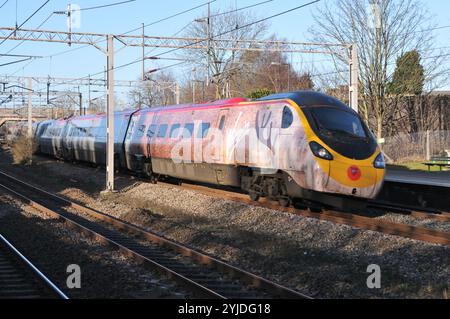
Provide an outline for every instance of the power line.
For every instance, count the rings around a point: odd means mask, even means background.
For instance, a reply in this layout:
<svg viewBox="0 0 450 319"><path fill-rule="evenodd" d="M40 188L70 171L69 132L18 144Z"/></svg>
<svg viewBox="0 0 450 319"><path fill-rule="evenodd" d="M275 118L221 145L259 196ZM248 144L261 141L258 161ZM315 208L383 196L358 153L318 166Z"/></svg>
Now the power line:
<svg viewBox="0 0 450 319"><path fill-rule="evenodd" d="M236 31L241 29L246 28L251 26L271 19L300 9L313 4L320 2L322 0L316 0L307 3L273 15L253 22L247 24L230 30L225 31L217 35L213 35L211 38L213 39ZM183 49L187 48L189 47L206 41L206 39L201 39L203 40L196 41L180 47L163 52L154 56L157 57ZM142 59L137 60L114 68L113 69L119 69L142 61ZM94 75L99 74L104 72L102 71Z"/></svg>
<svg viewBox="0 0 450 319"><path fill-rule="evenodd" d="M191 8L180 12L169 16L152 22L144 26L145 27L151 26L161 22L163 22L170 19L197 9L206 5L214 2L218 0L213 0L208 2L207 2L197 6ZM79 47L63 51L47 56L45 58L49 58L61 55L68 53L88 47L92 46L91 44L87 44ZM138 27L140 28L133 29L131 30L121 34L122 35L126 35L133 32L141 29L143 27ZM98 44L106 41L107 40L103 40L99 41L94 43L94 44Z"/></svg>
<svg viewBox="0 0 450 319"><path fill-rule="evenodd" d="M420 30L419 30L414 33L420 33L424 32L437 30L441 29L450 28L450 25L446 25L444 26L440 26L428 29Z"/></svg>
<svg viewBox="0 0 450 319"><path fill-rule="evenodd" d="M315 0L299 6L281 12L270 16L247 24L218 34L211 37L213 39L236 31L237 30L249 27L256 24L269 20L300 9L311 5L319 2L322 0ZM182 49L187 48L196 44L201 43L206 41L206 39L202 39L174 49L166 51L155 56L157 57L163 55ZM123 68L137 63L142 61L144 59L140 58L136 60L116 67L109 70L115 70ZM84 76L63 84L67 84L76 80L88 78L89 76ZM103 69L102 71L89 75L90 76L94 76L105 73ZM187 62L183 62L163 68L164 69L185 63ZM140 28L135 29L139 30ZM213 2L217 0L211 1Z"/></svg>
<svg viewBox="0 0 450 319"><path fill-rule="evenodd" d="M53 16L54 12L52 12L36 29L39 29L40 28ZM7 52L7 54L11 52L17 48L18 47L22 45L26 40L24 40L20 42L15 46Z"/></svg>
<svg viewBox="0 0 450 319"><path fill-rule="evenodd" d="M4 7L3 6L7 4L9 1L10 0L6 0L0 7L0 9Z"/></svg>
<svg viewBox="0 0 450 319"><path fill-rule="evenodd" d="M218 0L212 0L210 1L202 4L192 8L175 14L159 20L153 22L146 25L144 25L144 27L148 27L153 25L170 19L181 15L197 9L209 4L216 2ZM126 35L133 32L141 29L143 27L140 27L133 29L122 34L122 35Z"/></svg>
<svg viewBox="0 0 450 319"><path fill-rule="evenodd" d="M298 10L316 3L320 2L322 0L315 0L299 6L289 9L271 16L258 20L239 27L228 30L218 34L211 37L212 39L235 32L235 31L249 27L266 21L294 11ZM184 49L189 47L206 41L208 39L203 39L198 41L197 41L187 44L184 46L166 51L161 53L155 56L159 56L174 52L179 50Z"/></svg>
<svg viewBox="0 0 450 319"><path fill-rule="evenodd" d="M216 17L218 16L225 15L233 13L258 6L271 2L275 1L273 0L267 0L262 2L261 2L251 5L250 5L243 7L235 9L231 11L220 13L215 14L210 16L210 18ZM201 19L205 19L208 17L205 17Z"/></svg>
<svg viewBox="0 0 450 319"><path fill-rule="evenodd" d="M33 59L34 58L30 57L28 58L15 61L2 64L0 64L0 67L14 64L19 63Z"/></svg>
<svg viewBox="0 0 450 319"><path fill-rule="evenodd" d="M137 1L135 0L129 0L127 1L123 1L109 4L105 5L101 5L87 8L81 8L80 11L85 11L99 9L114 6L120 5L133 2Z"/></svg>
<svg viewBox="0 0 450 319"><path fill-rule="evenodd" d="M8 54L7 54L0 54L0 56L11 57L29 57L38 58L42 58L41 56L25 55Z"/></svg>
<svg viewBox="0 0 450 319"><path fill-rule="evenodd" d="M70 12L81 11L85 11L98 9L115 6L132 2L134 2L137 0L130 0L126 1L123 1L109 4L96 6L93 7L83 8L71 10L70 11ZM69 11L56 11L55 14L67 14Z"/></svg>
<svg viewBox="0 0 450 319"><path fill-rule="evenodd" d="M197 9L201 7L214 2L218 0L213 0L208 2L207 2L197 6L191 8L180 12L169 16L152 22L145 26L150 26L170 19L192 11ZM82 46L63 51L50 55L44 57L46 58L52 58L56 56L62 55L79 50L92 46L91 44L87 44ZM131 30L124 33L121 35L125 35L137 30L141 29L140 28L136 28L136 29ZM24 68L34 62L34 59L27 64L23 67ZM103 40L99 41L94 43L94 44L98 44L106 41L107 40ZM19 69L15 71L12 75L15 74L21 70L23 68L19 68ZM41 25L41 26L47 21L51 18L50 17L47 19Z"/></svg>
<svg viewBox="0 0 450 319"><path fill-rule="evenodd" d="M184 64L188 62L191 62L189 61L185 61L181 62L170 65L164 67L156 68L158 69L153 69L147 72L148 73L153 73L167 69L177 66Z"/></svg>
<svg viewBox="0 0 450 319"><path fill-rule="evenodd" d="M26 23L36 14L45 6L51 1L49 0L47 0L35 11L22 23L17 27L16 26L16 30L12 32L1 42L0 41L0 45L2 44L12 36L17 29L19 29Z"/></svg>
<svg viewBox="0 0 450 319"><path fill-rule="evenodd" d="M212 3L218 1L216 0L213 0L206 2L197 6L182 11L177 13L158 20L152 22L144 26L145 27L151 26L168 20L170 19L181 15L195 10L204 6ZM51 58L81 49L92 46L90 43L86 45L75 48L67 50L50 55L49 55L44 58ZM121 34L122 35L126 35L133 32L138 30L142 28L140 26L139 28L133 29ZM105 40L100 40L100 41L93 43L97 44L107 41ZM35 60L31 60L28 64L23 67L25 68ZM102 71L90 76L94 76L102 73L105 71ZM14 72L14 74L21 70L19 69ZM83 78L79 78L79 79L83 79L87 77L81 77ZM137 62L133 62L133 64L139 62L138 60ZM191 23L193 22L190 22L185 28ZM184 29L183 27L183 29L178 32L180 32ZM142 59L139 60L142 61Z"/></svg>
<svg viewBox="0 0 450 319"><path fill-rule="evenodd" d="M25 69L28 66L36 60L33 60L35 59L31 60L26 64L23 66L19 68L9 75L10 76L12 76L16 74L20 71Z"/></svg>

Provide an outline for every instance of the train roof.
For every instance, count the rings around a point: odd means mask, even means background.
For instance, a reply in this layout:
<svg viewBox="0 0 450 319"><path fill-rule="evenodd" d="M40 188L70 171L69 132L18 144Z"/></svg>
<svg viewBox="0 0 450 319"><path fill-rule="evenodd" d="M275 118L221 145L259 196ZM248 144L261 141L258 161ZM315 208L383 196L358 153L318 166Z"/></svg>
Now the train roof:
<svg viewBox="0 0 450 319"><path fill-rule="evenodd" d="M227 99L214 101L210 101L202 103L190 104L185 104L166 106L160 106L148 108L137 110L136 114L150 112L148 113L154 112L165 111L163 112L172 111L183 110L198 109L210 107L214 107L226 106L243 102L250 101L245 98L230 98L232 99Z"/></svg>
<svg viewBox="0 0 450 319"><path fill-rule="evenodd" d="M266 101L273 100L288 99L292 100L300 107L308 107L329 105L338 107L347 110L351 110L351 108L339 100L333 97L319 92L311 91L298 91L294 92L284 93L275 94L258 99L257 101Z"/></svg>

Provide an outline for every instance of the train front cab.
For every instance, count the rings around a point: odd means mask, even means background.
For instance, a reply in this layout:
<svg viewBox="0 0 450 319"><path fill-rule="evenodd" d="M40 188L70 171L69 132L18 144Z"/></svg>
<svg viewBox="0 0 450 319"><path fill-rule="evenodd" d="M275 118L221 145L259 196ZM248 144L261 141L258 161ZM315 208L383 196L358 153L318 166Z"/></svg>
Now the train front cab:
<svg viewBox="0 0 450 319"><path fill-rule="evenodd" d="M303 114L302 121L310 148L317 162L329 179L324 191L365 198L374 198L379 192L384 176L384 159L375 139L367 127L356 113L347 107L326 105L309 107L302 109Z"/></svg>
<svg viewBox="0 0 450 319"><path fill-rule="evenodd" d="M341 207L346 205L348 199L371 199L377 196L382 186L385 174L385 165L383 156L374 136L356 112L335 98L316 92L298 92L270 97L266 99L287 99L291 105L297 112L303 127L306 140L308 144L309 154L315 166L312 173L315 183L302 188L298 186L292 178L287 178L287 186L291 196L329 204L335 207ZM302 161L308 161L304 157Z"/></svg>

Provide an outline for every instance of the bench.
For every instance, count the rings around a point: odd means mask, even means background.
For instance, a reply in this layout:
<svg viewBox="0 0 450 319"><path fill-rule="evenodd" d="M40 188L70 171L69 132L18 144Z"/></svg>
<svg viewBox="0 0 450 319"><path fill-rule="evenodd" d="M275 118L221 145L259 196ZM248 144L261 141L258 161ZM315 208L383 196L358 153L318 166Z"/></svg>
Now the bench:
<svg viewBox="0 0 450 319"><path fill-rule="evenodd" d="M440 169L441 172L444 167L450 168L450 157L431 157L431 162L422 163L428 167L428 171L430 171L432 166L438 166Z"/></svg>

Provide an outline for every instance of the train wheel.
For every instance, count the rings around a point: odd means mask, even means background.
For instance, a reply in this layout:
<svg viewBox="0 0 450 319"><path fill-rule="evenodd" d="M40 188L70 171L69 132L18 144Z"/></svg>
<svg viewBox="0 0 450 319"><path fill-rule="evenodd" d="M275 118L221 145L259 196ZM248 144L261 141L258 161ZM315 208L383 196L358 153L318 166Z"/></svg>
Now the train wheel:
<svg viewBox="0 0 450 319"><path fill-rule="evenodd" d="M249 196L251 200L256 202L260 199L260 195L254 191L250 191L249 194Z"/></svg>
<svg viewBox="0 0 450 319"><path fill-rule="evenodd" d="M288 207L290 206L292 202L290 198L288 197L281 197L278 199L280 206L284 207Z"/></svg>
<svg viewBox="0 0 450 319"><path fill-rule="evenodd" d="M156 175L152 174L150 177L150 183L153 184L157 184L158 182L158 177L157 179Z"/></svg>

